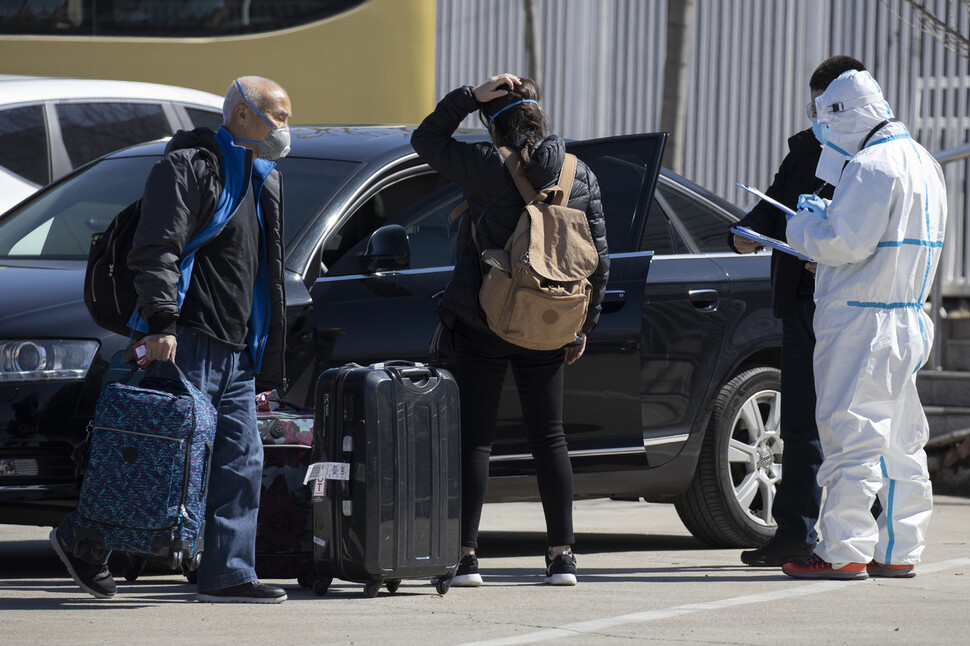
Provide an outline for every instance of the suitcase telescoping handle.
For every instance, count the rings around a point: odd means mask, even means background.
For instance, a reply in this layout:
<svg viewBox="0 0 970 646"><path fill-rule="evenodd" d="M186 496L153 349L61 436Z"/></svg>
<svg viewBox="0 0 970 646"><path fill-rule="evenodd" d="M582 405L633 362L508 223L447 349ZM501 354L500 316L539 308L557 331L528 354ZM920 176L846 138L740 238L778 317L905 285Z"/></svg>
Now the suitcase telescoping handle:
<svg viewBox="0 0 970 646"><path fill-rule="evenodd" d="M423 364L400 360L391 360L370 365L372 369L386 370L397 375L404 386L419 392L423 392L433 389L439 380L438 371L434 368Z"/></svg>

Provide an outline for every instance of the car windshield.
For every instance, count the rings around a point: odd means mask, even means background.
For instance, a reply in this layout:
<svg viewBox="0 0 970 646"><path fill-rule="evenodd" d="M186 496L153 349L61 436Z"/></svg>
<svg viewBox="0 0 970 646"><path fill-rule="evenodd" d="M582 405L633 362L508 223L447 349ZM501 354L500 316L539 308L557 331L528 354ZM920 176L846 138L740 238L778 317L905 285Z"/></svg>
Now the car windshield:
<svg viewBox="0 0 970 646"><path fill-rule="evenodd" d="M0 258L44 260L87 260L91 235L104 231L115 216L128 205L141 197L146 179L157 157L124 157L104 159L71 178L37 194L27 202L0 219ZM281 169L285 176L284 187L285 221L284 242L288 245L314 215L320 211L359 165L352 162L312 159L286 159Z"/></svg>

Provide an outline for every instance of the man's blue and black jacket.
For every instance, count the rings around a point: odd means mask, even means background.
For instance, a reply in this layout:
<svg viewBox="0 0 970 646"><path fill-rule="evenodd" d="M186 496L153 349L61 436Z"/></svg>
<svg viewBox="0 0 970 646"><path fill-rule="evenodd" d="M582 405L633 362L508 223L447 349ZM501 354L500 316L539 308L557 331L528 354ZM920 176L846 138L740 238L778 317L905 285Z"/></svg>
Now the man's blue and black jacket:
<svg viewBox="0 0 970 646"><path fill-rule="evenodd" d="M273 162L252 158L251 152L233 142L232 135L223 127L216 134L204 127L195 130L177 132L167 146L165 154L154 166L147 181L141 205L141 217L128 258L128 266L136 272L135 287L139 299L129 325L137 334L174 334L182 303L191 281L196 251L219 234L233 216L249 190L254 190L262 240L247 340L261 387L283 387L285 380L284 362L285 340L285 300L281 177Z"/></svg>

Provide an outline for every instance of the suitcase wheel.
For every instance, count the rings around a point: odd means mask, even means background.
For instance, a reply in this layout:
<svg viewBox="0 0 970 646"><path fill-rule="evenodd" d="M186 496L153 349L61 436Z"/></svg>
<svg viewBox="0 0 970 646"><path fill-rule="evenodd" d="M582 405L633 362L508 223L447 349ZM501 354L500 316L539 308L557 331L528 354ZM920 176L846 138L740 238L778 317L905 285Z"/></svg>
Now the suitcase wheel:
<svg viewBox="0 0 970 646"><path fill-rule="evenodd" d="M322 577L313 581L312 588L315 595L320 596L325 595L333 579L330 577Z"/></svg>
<svg viewBox="0 0 970 646"><path fill-rule="evenodd" d="M193 584L197 583L197 571L200 564L202 555L201 552L196 552L191 558L181 564L181 571L189 583Z"/></svg>
<svg viewBox="0 0 970 646"><path fill-rule="evenodd" d="M167 563L170 569L175 570L180 570L182 565L183 559L183 555L181 551L174 551L169 553L167 560Z"/></svg>
<svg viewBox="0 0 970 646"><path fill-rule="evenodd" d="M374 581L366 584L364 588L364 593L367 597L372 598L377 596L381 586L381 581Z"/></svg>
<svg viewBox="0 0 970 646"><path fill-rule="evenodd" d="M127 564L123 573L126 580L132 582L136 581L139 576L143 571L146 565L147 560L145 558L129 553L127 556Z"/></svg>
<svg viewBox="0 0 970 646"><path fill-rule="evenodd" d="M197 570L200 564L202 552L196 552L193 556L182 564L182 569L184 570L193 571Z"/></svg>
<svg viewBox="0 0 970 646"><path fill-rule="evenodd" d="M401 584L401 580L388 580L384 583L389 593L396 593L399 588Z"/></svg>
<svg viewBox="0 0 970 646"><path fill-rule="evenodd" d="M441 577L435 580L435 588L438 594L443 595L449 591L454 577L451 575Z"/></svg>
<svg viewBox="0 0 970 646"><path fill-rule="evenodd" d="M316 578L316 574L313 570L312 562L308 561L304 561L298 568L297 573L297 581L301 588L311 588Z"/></svg>

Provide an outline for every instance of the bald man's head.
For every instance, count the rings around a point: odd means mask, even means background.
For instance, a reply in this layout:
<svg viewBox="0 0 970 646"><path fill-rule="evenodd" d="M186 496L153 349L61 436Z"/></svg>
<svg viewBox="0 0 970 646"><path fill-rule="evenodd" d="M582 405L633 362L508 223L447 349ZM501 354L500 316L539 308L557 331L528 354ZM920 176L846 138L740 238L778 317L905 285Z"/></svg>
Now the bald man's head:
<svg viewBox="0 0 970 646"><path fill-rule="evenodd" d="M267 116L271 107L269 103L277 103L285 99L287 106L287 114L276 117L287 122L289 118L289 98L285 90L276 82L268 78L257 76L245 76L237 79L230 85L226 93L223 106L224 125L228 128L232 120L233 112L241 105L247 105L246 99Z"/></svg>
<svg viewBox="0 0 970 646"><path fill-rule="evenodd" d="M273 152L268 151L274 147L267 144L268 148L262 154L271 158L285 155L289 148L289 135L287 129L292 110L290 100L286 92L278 83L266 78L255 76L245 76L234 81L227 91L223 106L224 120L223 124L239 145L249 148L256 154L260 154L260 144L274 131L280 130L275 136L282 137L286 140L278 142L280 150Z"/></svg>

